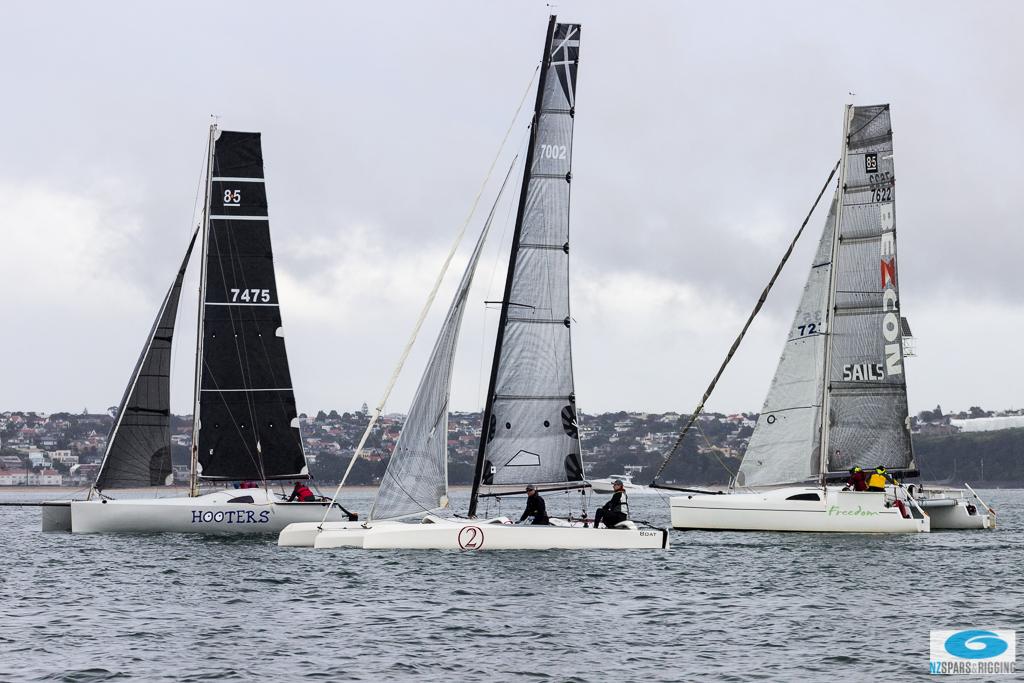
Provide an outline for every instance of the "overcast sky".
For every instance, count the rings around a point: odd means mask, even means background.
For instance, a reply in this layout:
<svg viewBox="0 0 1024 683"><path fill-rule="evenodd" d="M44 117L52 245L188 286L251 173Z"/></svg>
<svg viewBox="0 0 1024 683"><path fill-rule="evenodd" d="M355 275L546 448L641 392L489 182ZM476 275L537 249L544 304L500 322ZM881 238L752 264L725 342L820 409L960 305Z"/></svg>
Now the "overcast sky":
<svg viewBox="0 0 1024 683"><path fill-rule="evenodd" d="M0 25L0 288L2 299L0 410L100 410L117 403L192 229L210 113L227 129L261 131L282 312L299 410L350 409L378 400L445 254L465 217L540 58L548 9L544 2L48 3L6 3ZM918 356L906 362L911 408L1019 407L1024 404L1021 188L1024 2L929 2L558 2L559 19L583 23L574 147L572 199L574 355L578 402L582 410L691 411L838 156L844 103L891 103L897 176L901 302L917 338ZM709 406L718 411L760 410L824 220L825 201ZM455 409L478 410L486 385L496 317L482 302L500 298L513 214L502 204L464 323L453 396ZM520 116L436 305L387 409L405 411L452 290L509 160L524 145L527 116ZM174 410L191 413L196 277L190 271L176 337Z"/></svg>

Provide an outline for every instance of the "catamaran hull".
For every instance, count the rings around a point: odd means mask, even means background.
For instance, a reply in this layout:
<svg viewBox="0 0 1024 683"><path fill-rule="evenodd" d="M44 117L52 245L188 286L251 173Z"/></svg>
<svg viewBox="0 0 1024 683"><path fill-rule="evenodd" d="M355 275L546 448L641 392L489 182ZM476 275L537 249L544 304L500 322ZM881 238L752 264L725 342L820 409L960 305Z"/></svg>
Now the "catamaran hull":
<svg viewBox="0 0 1024 683"><path fill-rule="evenodd" d="M958 503L950 506L937 507L927 506L925 510L929 517L932 530L976 530L993 528L989 514L977 513L970 515L964 504Z"/></svg>
<svg viewBox="0 0 1024 683"><path fill-rule="evenodd" d="M970 502L963 489L947 488L921 488L915 495L916 500L929 516L932 530L977 530L995 528L994 515L973 505L968 509Z"/></svg>
<svg viewBox="0 0 1024 683"><path fill-rule="evenodd" d="M723 530L864 533L917 533L930 531L928 516L904 518L897 507L886 507L886 494L881 492L859 492L828 489L823 497L821 488L788 487L755 493L697 494L670 498L672 527L683 530ZM817 496L819 500L794 500L793 496Z"/></svg>
<svg viewBox="0 0 1024 683"><path fill-rule="evenodd" d="M475 524L468 522L441 524L398 524L375 528L363 537L363 548L370 549L479 550L620 549L669 549L668 529L602 529L532 525L524 526L497 524Z"/></svg>
<svg viewBox="0 0 1024 683"><path fill-rule="evenodd" d="M234 535L243 534L269 534L278 533L290 524L301 522L319 522L328 508L328 502L298 503L278 502L256 493L253 502L229 502L240 497L237 490L228 495L221 492L192 498L136 499L71 501L71 532L76 533L156 533L167 532ZM328 516L329 521L342 520L342 512L335 507Z"/></svg>
<svg viewBox="0 0 1024 683"><path fill-rule="evenodd" d="M362 537L366 530L363 522L324 522L314 522L294 523L287 526L279 533L278 542L279 547L362 547ZM329 543L335 536L337 545L316 545L320 543ZM385 522L376 522L377 525Z"/></svg>

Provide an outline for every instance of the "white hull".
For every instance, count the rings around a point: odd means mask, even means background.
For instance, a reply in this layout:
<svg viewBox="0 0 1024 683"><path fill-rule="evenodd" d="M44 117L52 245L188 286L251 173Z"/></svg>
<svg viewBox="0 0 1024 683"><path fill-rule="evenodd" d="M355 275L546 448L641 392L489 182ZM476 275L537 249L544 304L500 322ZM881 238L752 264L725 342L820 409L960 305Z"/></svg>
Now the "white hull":
<svg viewBox="0 0 1024 683"><path fill-rule="evenodd" d="M278 533L290 524L300 522L319 522L328 508L328 502L302 503L287 503L263 489L236 489L220 491L196 497L71 501L71 532L76 533L151 533L167 532L215 534L267 534ZM341 511L335 507L327 518L333 522L343 519ZM251 497L253 502L238 502L237 498Z"/></svg>
<svg viewBox="0 0 1024 683"><path fill-rule="evenodd" d="M803 487L786 487L751 493L729 493L718 495L694 494L670 498L672 526L678 529L777 531L872 533L906 533L929 532L929 517L904 518L896 506L886 508L887 494L880 492L856 492L830 487L823 493L821 488ZM794 495L809 498L816 493L818 500L793 500ZM907 509L912 514L912 505L908 504Z"/></svg>
<svg viewBox="0 0 1024 683"><path fill-rule="evenodd" d="M968 509L969 501L962 489L922 489L914 494L918 502L929 516L932 530L977 530L995 528L994 516L983 510L975 507L973 515Z"/></svg>
<svg viewBox="0 0 1024 683"><path fill-rule="evenodd" d="M444 518L428 515L422 524L390 521L379 522L324 525L324 529L318 533L315 525L302 525L286 529L279 538L279 545L302 545L321 549L343 547L374 549L477 550L614 549L665 549L669 547L668 531L661 529L597 529L575 526L514 525L495 520L469 520ZM307 543L312 536L313 544Z"/></svg>

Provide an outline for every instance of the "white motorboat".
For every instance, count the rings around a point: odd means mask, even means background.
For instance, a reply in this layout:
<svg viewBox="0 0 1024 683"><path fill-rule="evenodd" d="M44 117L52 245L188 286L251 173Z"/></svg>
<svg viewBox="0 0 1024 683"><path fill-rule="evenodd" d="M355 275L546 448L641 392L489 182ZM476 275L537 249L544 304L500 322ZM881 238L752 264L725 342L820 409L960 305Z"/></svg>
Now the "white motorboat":
<svg viewBox="0 0 1024 683"><path fill-rule="evenodd" d="M916 475L907 402L900 303L897 281L895 197L892 137L889 105L848 106L845 111L838 185L809 276L771 386L742 461L728 491L721 495L693 493L670 498L672 523L675 528L839 532L929 532L928 514L902 487L892 487L893 478ZM872 467L880 463L892 472L869 485L889 490L870 492L845 491L834 485L854 466ZM742 331L726 359L726 363L744 336ZM750 318L757 313L767 294L767 288ZM714 380L704 396L703 406L714 387Z"/></svg>
<svg viewBox="0 0 1024 683"><path fill-rule="evenodd" d="M907 533L926 532L930 530L928 516L915 509L913 503L901 499L902 509L895 503L896 497L887 492L867 492L845 491L835 486L809 487L783 487L746 493L731 492L719 495L694 493L670 498L672 526L678 529L824 532L887 533Z"/></svg>
<svg viewBox="0 0 1024 683"><path fill-rule="evenodd" d="M179 270L161 306L122 398L97 478L87 500L56 502L43 506L43 529L81 533L112 532L275 533L293 522L348 519L348 513L327 501L290 502L268 490L270 480L308 479L284 339L272 253L260 134L219 130L216 124L210 127L203 222L189 244ZM165 485L171 482L170 396L171 351L184 275L200 230L202 250L195 380L190 496L132 499L110 497L113 490ZM226 489L200 495L200 482L247 481L264 487Z"/></svg>
<svg viewBox="0 0 1024 683"><path fill-rule="evenodd" d="M599 479L592 479L588 480L593 492L600 494L610 494L614 493L613 485L615 481L621 481L625 490L630 496L643 495L662 495L659 491L646 485L637 484L633 482L631 474L621 474Z"/></svg>
<svg viewBox="0 0 1024 683"><path fill-rule="evenodd" d="M668 548L668 531L624 523L612 529L595 529L582 522L552 520L548 525L511 525L508 520L476 520L479 499L523 495L526 483L545 484L539 492L581 490L587 486L582 465L571 355L569 297L569 192L580 30L579 24L560 24L551 16L547 32L519 204L497 334L468 518L443 518L432 513L447 507L447 421L451 376L458 332L472 279L491 220L485 225L439 334L368 518L364 524L292 525L279 534L279 545L291 546L461 550L502 549ZM415 515L423 518L419 524L397 521Z"/></svg>

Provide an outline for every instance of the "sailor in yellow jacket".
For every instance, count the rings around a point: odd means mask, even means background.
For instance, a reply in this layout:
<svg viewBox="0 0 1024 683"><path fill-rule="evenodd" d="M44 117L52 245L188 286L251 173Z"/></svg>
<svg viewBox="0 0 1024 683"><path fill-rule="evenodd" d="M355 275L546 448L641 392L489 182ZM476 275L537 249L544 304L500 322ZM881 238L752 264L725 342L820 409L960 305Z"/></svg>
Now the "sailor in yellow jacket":
<svg viewBox="0 0 1024 683"><path fill-rule="evenodd" d="M891 481L895 484L896 482L891 477L884 466L877 466L868 479L868 491L884 492L887 482Z"/></svg>

